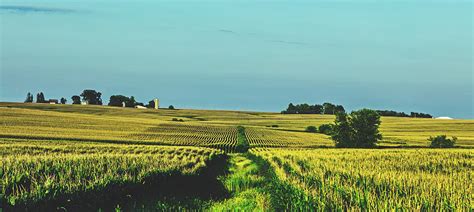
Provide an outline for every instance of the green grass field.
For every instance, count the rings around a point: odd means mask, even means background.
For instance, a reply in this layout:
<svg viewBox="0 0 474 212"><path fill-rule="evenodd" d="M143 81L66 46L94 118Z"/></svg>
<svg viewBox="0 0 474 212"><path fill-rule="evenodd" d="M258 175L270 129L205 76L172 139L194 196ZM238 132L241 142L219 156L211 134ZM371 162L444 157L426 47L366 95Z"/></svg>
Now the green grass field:
<svg viewBox="0 0 474 212"><path fill-rule="evenodd" d="M191 209L220 211L238 208L245 210L308 210L312 209L341 210L474 210L474 193L472 183L474 176L474 120L444 120L409 118L382 117L381 131L384 139L377 145L382 149L334 149L334 144L328 135L304 132L304 128L333 122L334 115L284 115L276 113L228 111L190 110L146 110L100 106L0 103L0 208L7 210L41 208L48 210L59 208L89 210L178 210ZM442 134L459 137L455 149L429 149L428 137Z"/></svg>

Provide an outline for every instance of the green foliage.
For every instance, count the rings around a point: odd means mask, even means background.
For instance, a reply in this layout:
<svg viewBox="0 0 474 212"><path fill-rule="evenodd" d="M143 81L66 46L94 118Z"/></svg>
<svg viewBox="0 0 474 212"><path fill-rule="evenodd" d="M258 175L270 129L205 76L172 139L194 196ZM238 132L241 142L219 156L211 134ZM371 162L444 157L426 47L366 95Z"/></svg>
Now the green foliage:
<svg viewBox="0 0 474 212"><path fill-rule="evenodd" d="M306 127L305 131L307 132L316 133L318 132L318 128L314 126L310 126Z"/></svg>
<svg viewBox="0 0 474 212"><path fill-rule="evenodd" d="M122 107L123 105L123 103L125 103L125 107L134 107L137 103L135 100L134 96L128 97L121 95L112 95L110 98L108 105L111 106Z"/></svg>
<svg viewBox="0 0 474 212"><path fill-rule="evenodd" d="M172 105L171 104L168 108L168 109L173 110L176 108Z"/></svg>
<svg viewBox="0 0 474 212"><path fill-rule="evenodd" d="M75 95L71 97L72 101L73 101L72 104L81 104L81 97L77 95Z"/></svg>
<svg viewBox="0 0 474 212"><path fill-rule="evenodd" d="M81 96L83 100L88 102L88 104L93 105L103 105L101 97L102 93L94 90L89 90L87 89L83 91L80 96Z"/></svg>
<svg viewBox="0 0 474 212"><path fill-rule="evenodd" d="M437 148L453 148L457 140L457 137L452 137L452 139L447 138L447 136L445 135L437 135L439 136L427 138L431 142L430 147Z"/></svg>
<svg viewBox="0 0 474 212"><path fill-rule="evenodd" d="M61 105L62 104L66 104L67 100L66 98L62 97L60 100Z"/></svg>
<svg viewBox="0 0 474 212"><path fill-rule="evenodd" d="M247 138L245 132L245 128L242 126L238 126L237 129L238 132L237 137L237 143L235 146L235 151L238 152L247 152L250 147L249 143L247 140Z"/></svg>
<svg viewBox="0 0 474 212"><path fill-rule="evenodd" d="M331 124L324 124L320 125L318 130L319 132L320 133L328 135L331 135L333 130L333 125Z"/></svg>
<svg viewBox="0 0 474 212"><path fill-rule="evenodd" d="M332 138L334 141L336 145L336 147L351 147L353 146L352 135L353 130L352 129L349 122L349 118L347 114L345 113L337 113L336 116L335 122L333 130Z"/></svg>
<svg viewBox="0 0 474 212"><path fill-rule="evenodd" d="M345 113L337 113L332 137L337 147L354 148L368 148L375 147L378 140L382 140L382 136L378 129L381 123L380 119L380 115L375 111L368 109L362 109L357 111L353 111L349 116Z"/></svg>
<svg viewBox="0 0 474 212"><path fill-rule="evenodd" d="M341 105L335 105L331 103L326 103L328 102L324 103L323 104L323 114L331 114L344 113L345 111L344 107Z"/></svg>
<svg viewBox="0 0 474 212"><path fill-rule="evenodd" d="M33 95L29 92L28 91L27 96L24 102L27 103L32 103L33 101Z"/></svg>
<svg viewBox="0 0 474 212"><path fill-rule="evenodd" d="M41 92L37 94L36 103L46 103L46 102L43 92Z"/></svg>
<svg viewBox="0 0 474 212"><path fill-rule="evenodd" d="M355 147L375 147L378 140L382 140L382 136L378 129L381 123L380 119L380 115L376 112L372 110L368 109L363 109L352 112L350 121L353 132L352 142L354 143Z"/></svg>
<svg viewBox="0 0 474 212"><path fill-rule="evenodd" d="M179 122L184 122L184 120L183 119L173 118L172 121Z"/></svg>

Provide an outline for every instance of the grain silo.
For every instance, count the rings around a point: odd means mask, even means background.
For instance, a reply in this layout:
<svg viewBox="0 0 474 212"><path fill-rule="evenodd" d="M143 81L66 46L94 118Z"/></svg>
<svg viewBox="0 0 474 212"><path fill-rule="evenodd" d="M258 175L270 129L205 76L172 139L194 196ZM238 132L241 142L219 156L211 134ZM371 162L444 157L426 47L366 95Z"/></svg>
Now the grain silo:
<svg viewBox="0 0 474 212"><path fill-rule="evenodd" d="M154 109L159 109L159 99L155 98L154 101Z"/></svg>

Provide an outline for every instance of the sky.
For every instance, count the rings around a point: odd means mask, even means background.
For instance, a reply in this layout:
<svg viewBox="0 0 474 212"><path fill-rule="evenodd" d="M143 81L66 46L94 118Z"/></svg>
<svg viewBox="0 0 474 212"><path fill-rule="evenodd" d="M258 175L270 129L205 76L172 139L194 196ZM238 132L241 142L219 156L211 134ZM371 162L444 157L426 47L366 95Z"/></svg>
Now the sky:
<svg viewBox="0 0 474 212"><path fill-rule="evenodd" d="M423 112L435 115L469 119L474 119L473 28L473 0L277 0L209 0L205 1L163 0L14 0L1 0L0 8L0 101L24 101L27 92L44 92L46 98L69 98L85 89L95 89L103 93L106 103L110 95L120 94L134 97L144 103L158 96L163 106L172 105L178 108L218 109L268 111L282 111L290 102L317 104L331 102L344 105L347 110L365 108Z"/></svg>

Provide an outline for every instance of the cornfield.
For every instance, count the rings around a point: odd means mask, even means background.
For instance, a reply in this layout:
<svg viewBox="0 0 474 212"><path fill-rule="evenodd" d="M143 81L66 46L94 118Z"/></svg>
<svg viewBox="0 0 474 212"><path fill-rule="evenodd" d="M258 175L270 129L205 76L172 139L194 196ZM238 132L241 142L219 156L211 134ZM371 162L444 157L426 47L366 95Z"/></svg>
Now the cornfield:
<svg viewBox="0 0 474 212"><path fill-rule="evenodd" d="M474 179L474 150L433 150L429 149L415 150L373 150L359 149L355 150L325 149L313 150L265 149L259 148L252 150L252 152L270 162L280 180L287 182L304 191L313 202L323 209L338 210L428 210L436 211L445 210L451 210L468 211L474 209L474 187L472 183ZM296 204L289 207L293 209L304 207Z"/></svg>
<svg viewBox="0 0 474 212"><path fill-rule="evenodd" d="M381 149L333 149L334 145L329 136L323 134L304 132L305 127L331 123L334 117L330 115L286 115L271 113L193 110L142 110L94 106L0 103L0 209L30 208L42 203L51 204L58 199L74 203L83 202L85 197L91 196L97 199L105 198L113 192L107 192L114 188L124 192L132 185L143 185L152 180L168 178L179 179L184 176L197 177L204 191L218 198L208 200L194 195L191 200L178 201L175 207L168 207L169 199L147 205L148 210L226 209L237 208L244 210L376 210L448 210L467 211L474 210L474 194L472 181L474 177L474 120L442 120L407 118L383 117L381 129L384 138L378 145ZM429 149L427 137L442 134L459 137L455 149ZM176 189L189 189L190 183ZM214 178L202 180L203 175ZM183 122L171 121L180 118ZM96 209L93 204L89 209Z"/></svg>

